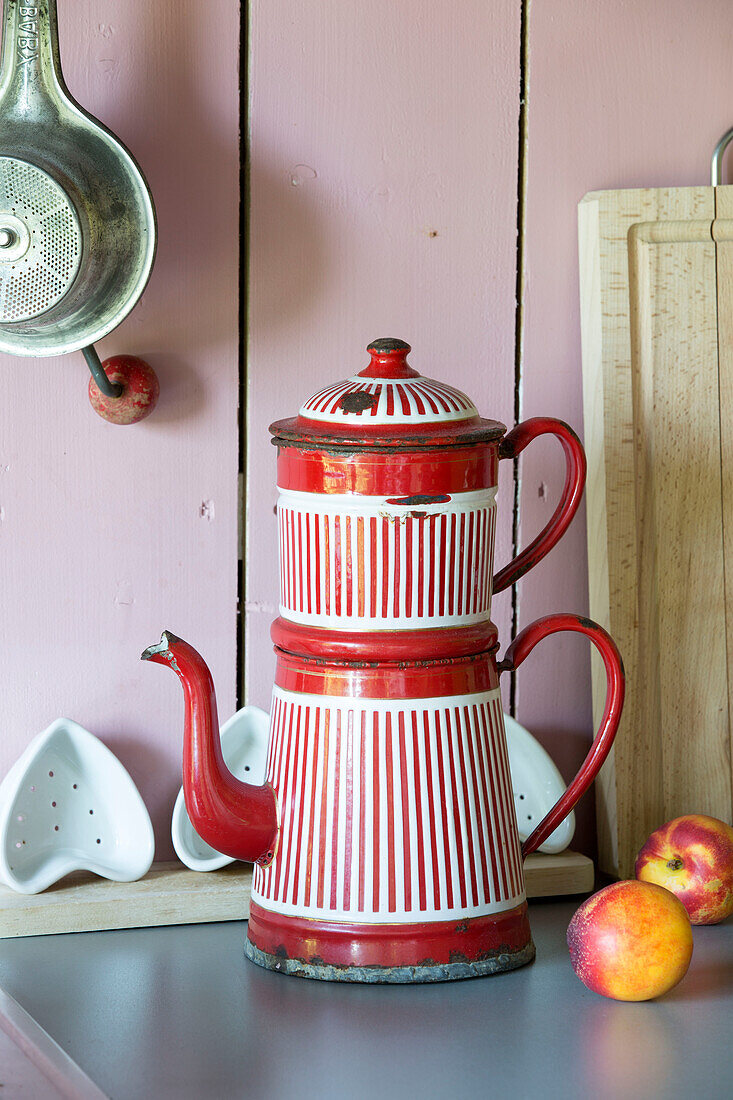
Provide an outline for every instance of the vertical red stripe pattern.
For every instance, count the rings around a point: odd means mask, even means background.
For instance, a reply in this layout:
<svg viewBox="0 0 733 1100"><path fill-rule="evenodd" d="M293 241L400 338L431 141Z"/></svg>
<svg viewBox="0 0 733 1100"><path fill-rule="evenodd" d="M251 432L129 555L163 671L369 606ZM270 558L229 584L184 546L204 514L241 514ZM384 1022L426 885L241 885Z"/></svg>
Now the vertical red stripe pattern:
<svg viewBox="0 0 733 1100"><path fill-rule="evenodd" d="M255 867L253 897L271 910L314 917L390 921L438 920L507 910L524 898L524 884L499 691L439 700L360 702L289 693L275 687L267 775L276 792L281 824L275 857L267 868Z"/></svg>
<svg viewBox="0 0 733 1100"><path fill-rule="evenodd" d="M441 382L436 382L421 376L399 381L370 379L355 376L320 391L303 404L299 411L300 415L311 420L334 422L368 419L377 423L435 422L467 419L478 415L475 407L468 397L460 391ZM365 409L343 408L343 397L354 392L363 392L373 395L373 403Z"/></svg>
<svg viewBox="0 0 733 1100"><path fill-rule="evenodd" d="M280 554L281 615L307 625L349 628L390 627L394 629L477 623L489 617L496 511L491 490L473 507L469 507L456 496L438 511L389 507L380 503L358 511L345 505L325 507L322 494L298 494L302 501L292 502L296 494L283 495L278 506Z"/></svg>

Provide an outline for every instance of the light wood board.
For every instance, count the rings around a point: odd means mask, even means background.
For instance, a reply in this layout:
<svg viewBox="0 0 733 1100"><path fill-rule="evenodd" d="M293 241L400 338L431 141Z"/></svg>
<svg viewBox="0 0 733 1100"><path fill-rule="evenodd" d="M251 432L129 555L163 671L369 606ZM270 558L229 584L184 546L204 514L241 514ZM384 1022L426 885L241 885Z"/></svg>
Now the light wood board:
<svg viewBox="0 0 733 1100"><path fill-rule="evenodd" d="M586 855L567 850L557 854L534 853L526 857L524 864L524 872L528 898L570 895L590 892L593 888L595 872L593 862Z"/></svg>
<svg viewBox="0 0 733 1100"><path fill-rule="evenodd" d="M249 865L235 863L221 870L203 873L188 871L177 863L156 864L144 879L130 883L109 882L89 874L74 874L48 890L36 895L22 895L0 885L0 938L87 931L246 919L249 914L252 871ZM536 897L588 892L593 886L594 872L592 860L578 853L567 851L557 855L533 854L524 861L528 896Z"/></svg>
<svg viewBox="0 0 733 1100"><path fill-rule="evenodd" d="M732 223L720 210L733 206L732 187L593 192L579 207L581 311L586 449L589 461L587 497L590 613L615 636L628 672L626 704L616 744L598 783L598 826L601 869L625 877L632 875L635 855L651 831L674 816L695 811L731 821L732 787L726 629L731 630L733 602L726 600L724 522L733 523L730 462L732 395L730 334L733 280ZM594 664L594 713L599 719L605 696L605 678Z"/></svg>

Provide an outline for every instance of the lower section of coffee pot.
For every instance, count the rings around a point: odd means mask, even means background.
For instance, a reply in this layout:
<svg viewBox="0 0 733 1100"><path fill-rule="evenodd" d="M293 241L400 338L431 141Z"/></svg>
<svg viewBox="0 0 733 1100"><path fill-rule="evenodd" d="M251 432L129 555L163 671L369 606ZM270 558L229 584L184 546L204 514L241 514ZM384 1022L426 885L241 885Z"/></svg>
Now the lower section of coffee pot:
<svg viewBox="0 0 733 1100"><path fill-rule="evenodd" d="M269 912L252 902L245 953L252 962L265 968L296 976L322 980L373 983L411 983L456 980L489 975L515 969L532 961L535 951L530 932L526 902L508 911L464 919L408 924L362 924L307 919Z"/></svg>

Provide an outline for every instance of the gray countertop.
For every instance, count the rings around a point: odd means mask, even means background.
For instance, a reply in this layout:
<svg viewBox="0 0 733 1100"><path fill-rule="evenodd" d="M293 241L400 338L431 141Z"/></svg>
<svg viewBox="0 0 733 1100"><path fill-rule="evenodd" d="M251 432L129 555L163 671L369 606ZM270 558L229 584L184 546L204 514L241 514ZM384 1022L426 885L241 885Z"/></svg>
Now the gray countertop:
<svg viewBox="0 0 733 1100"><path fill-rule="evenodd" d="M362 986L309 981L264 971L243 959L244 922L64 935L0 941L0 985L16 998L113 1100L145 1100L334 1098L530 1098L723 1098L733 1092L733 921L694 930L695 943L690 972L679 986L660 1001L637 1004L616 1003L589 992L572 973L564 935L577 901L531 902L530 915L538 955L534 964L512 973L461 982L419 986Z"/></svg>

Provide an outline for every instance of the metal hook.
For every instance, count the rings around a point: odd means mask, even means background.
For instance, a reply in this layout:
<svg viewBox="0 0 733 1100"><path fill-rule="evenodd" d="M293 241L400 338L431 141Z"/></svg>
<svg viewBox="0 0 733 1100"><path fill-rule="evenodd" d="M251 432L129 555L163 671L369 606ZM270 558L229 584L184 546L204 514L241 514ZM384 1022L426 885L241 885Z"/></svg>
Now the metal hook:
<svg viewBox="0 0 733 1100"><path fill-rule="evenodd" d="M733 138L733 127L723 135L715 147L711 161L711 182L712 186L718 186L723 183L722 168L723 157L727 147Z"/></svg>
<svg viewBox="0 0 733 1100"><path fill-rule="evenodd" d="M120 397L123 391L124 387L110 381L106 374L94 345L89 345L82 348L81 350L96 384L101 393L107 397L116 398Z"/></svg>

